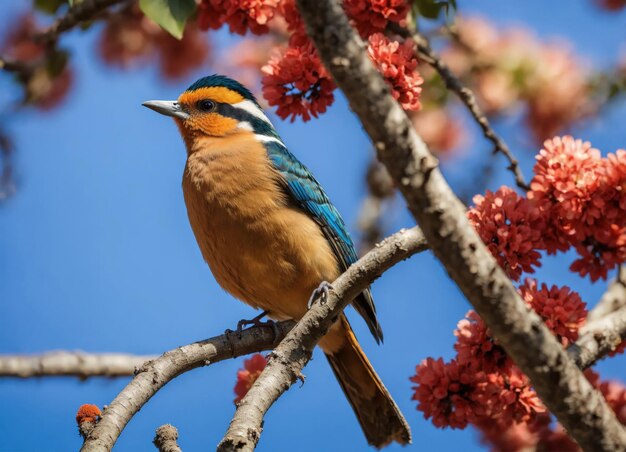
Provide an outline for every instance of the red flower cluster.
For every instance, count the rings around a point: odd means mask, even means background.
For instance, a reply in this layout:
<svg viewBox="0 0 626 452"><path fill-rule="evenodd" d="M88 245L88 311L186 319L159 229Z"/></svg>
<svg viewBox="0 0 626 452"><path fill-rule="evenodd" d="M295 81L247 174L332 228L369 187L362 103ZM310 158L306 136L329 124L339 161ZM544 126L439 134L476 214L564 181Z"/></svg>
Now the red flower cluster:
<svg viewBox="0 0 626 452"><path fill-rule="evenodd" d="M209 47L205 38L198 30L196 24L189 24L185 29L182 40L174 38L141 13L138 7L133 7L118 14L112 15L107 21L105 28L99 38L98 47L99 55L107 64L124 68L145 63L157 58L160 68L160 72L164 78L172 80L182 78L201 66L209 54Z"/></svg>
<svg viewBox="0 0 626 452"><path fill-rule="evenodd" d="M206 30L210 28L215 29L219 28L224 24L228 24L230 32L244 35L248 30L257 35L263 34L269 32L268 23L274 16L277 8L280 2L279 0L203 0L199 5L199 11L198 22L201 29Z"/></svg>
<svg viewBox="0 0 626 452"><path fill-rule="evenodd" d="M391 88L392 95L402 106L406 110L417 110L421 108L420 100L421 86L424 81L416 69L418 64L415 55L415 50L412 41L407 40L401 43L397 41L390 41L381 33L375 33L369 37L368 54Z"/></svg>
<svg viewBox="0 0 626 452"><path fill-rule="evenodd" d="M578 445L571 439L560 425L552 426L551 416L547 413L543 413L537 415L534 421L527 423L515 423L506 429L499 429L486 425L478 426L482 434L482 442L492 445L492 450L497 451L521 451L526 450L572 452L580 452Z"/></svg>
<svg viewBox="0 0 626 452"><path fill-rule="evenodd" d="M620 150L602 159L599 151L592 148L589 143L567 136L546 141L538 156L534 170L535 174L528 197L547 220L547 226L544 232L545 249L552 252L574 247L581 257L572 264L571 269L583 276L589 275L592 281L607 277L607 272L626 260L626 182L626 151Z"/></svg>
<svg viewBox="0 0 626 452"><path fill-rule="evenodd" d="M539 289L536 281L532 279L526 279L519 289L521 295L525 302L541 316L547 326L561 342L564 347L578 340L578 332L584 323L587 315L586 305L577 293L571 290L566 286L560 288L554 285L549 288L543 283Z"/></svg>
<svg viewBox="0 0 626 452"><path fill-rule="evenodd" d="M553 425L551 417L547 412L537 416L533 422L527 423L517 423L506 429L480 428L485 443L492 445L493 449L497 451L524 450L556 451L563 452L581 452L579 446L570 438L560 424ZM584 373L593 386L601 392L621 423L626 424L626 388L621 383L613 381L601 382L597 373L589 369Z"/></svg>
<svg viewBox="0 0 626 452"><path fill-rule="evenodd" d="M479 103L489 115L518 112L523 106L525 119L538 143L556 134L576 121L598 111L592 90L593 85L588 63L581 61L563 42L542 42L527 30L519 27L508 27L500 31L486 19L467 17L455 21L459 39L452 41L449 47L443 50L442 55L455 74L465 80L468 85L474 86Z"/></svg>
<svg viewBox="0 0 626 452"><path fill-rule="evenodd" d="M276 113L279 117L285 119L290 116L292 123L298 115L305 121L322 113L334 102L334 94L335 85L321 62L313 45L309 43L303 46L290 46L282 54L276 55L270 59L269 63L262 68L264 75L262 81L264 97L270 105L278 106Z"/></svg>
<svg viewBox="0 0 626 452"><path fill-rule="evenodd" d="M287 30L290 34L289 41L292 46L301 46L309 43L304 24L296 5L295 0L282 0L279 7L279 12L284 19L287 26Z"/></svg>
<svg viewBox="0 0 626 452"><path fill-rule="evenodd" d="M236 397L233 401L237 404L243 399L251 387L257 379L267 364L266 358L262 355L257 353L248 359L244 360L244 368L239 370L237 374L237 381L234 390Z"/></svg>
<svg viewBox="0 0 626 452"><path fill-rule="evenodd" d="M397 23L403 25L410 8L409 3L405 0L344 0L343 5L347 14L353 21L361 36L366 37L374 33L384 31L389 22Z"/></svg>
<svg viewBox="0 0 626 452"><path fill-rule="evenodd" d="M90 404L84 404L79 407L76 416L76 421L79 426L85 422L97 422L102 414L100 409L96 405Z"/></svg>
<svg viewBox="0 0 626 452"><path fill-rule="evenodd" d="M571 270L583 276L589 275L591 280L606 279L608 272L626 260L626 151L620 150L602 159L600 152L588 143L565 136L546 141L537 158L530 190L525 199L507 187L474 198L475 206L468 211L468 218L501 266L513 280L519 280L523 272L532 273L534 267L539 266L540 251L544 250L550 254L575 248L580 257L570 266Z"/></svg>
<svg viewBox="0 0 626 452"><path fill-rule="evenodd" d="M24 91L24 100L29 103L43 110L48 110L57 106L67 95L73 83L74 78L72 70L67 64L67 55L62 51L56 50L48 51L45 46L34 41L33 37L39 30L33 15L27 14L20 18L6 36L4 42L0 45L0 49L4 55L21 63L32 64L34 69L30 72L19 75Z"/></svg>
<svg viewBox="0 0 626 452"><path fill-rule="evenodd" d="M534 436L517 425L521 423L532 425L546 410L527 379L496 342L480 317L471 310L459 324L455 333L457 340L455 345L456 357L449 363L429 358L416 367L416 375L410 379L416 384L413 399L418 401L418 409L438 427L465 428L469 423L482 430L487 438L494 438L492 442L501 436L503 431L509 432L511 437L506 440L512 442L514 433L526 437ZM544 320L550 329L565 346L575 340L587 314L584 304L578 295L566 287L560 289L554 286L549 289L543 284L540 289L534 280L527 280L520 289L523 298Z"/></svg>
<svg viewBox="0 0 626 452"><path fill-rule="evenodd" d="M417 132L427 145L430 150L444 157L457 154L460 150L461 143L467 146L468 135L464 127L464 123L459 120L449 109L431 107L410 115L410 118ZM422 100L422 104L426 104Z"/></svg>
<svg viewBox="0 0 626 452"><path fill-rule="evenodd" d="M525 198L519 196L514 190L504 186L495 192L486 191L485 196L477 195L473 198L475 206L468 211L467 215L471 223L500 265L511 278L516 281L520 279L522 272L534 273L533 267L540 266L538 249L544 249L542 233L544 220L539 211Z"/></svg>
<svg viewBox="0 0 626 452"><path fill-rule="evenodd" d="M271 106L277 106L277 115L284 119L289 118L293 122L299 115L305 122L322 113L333 103L335 85L323 65L313 45L307 37L304 25L294 0L201 0L198 21L200 29L218 28L227 23L231 32L245 34L248 30L255 34L265 34L271 30L275 36L288 41L288 46L276 53L261 70L263 76L261 81L263 96ZM407 0L346 0L344 4L345 9L364 37L369 39L369 55L388 82L396 99L408 110L420 109L420 96L423 80L418 73L414 47L411 40L402 42L390 41L380 33L371 34L384 30L389 21L399 23L404 20L410 8Z"/></svg>

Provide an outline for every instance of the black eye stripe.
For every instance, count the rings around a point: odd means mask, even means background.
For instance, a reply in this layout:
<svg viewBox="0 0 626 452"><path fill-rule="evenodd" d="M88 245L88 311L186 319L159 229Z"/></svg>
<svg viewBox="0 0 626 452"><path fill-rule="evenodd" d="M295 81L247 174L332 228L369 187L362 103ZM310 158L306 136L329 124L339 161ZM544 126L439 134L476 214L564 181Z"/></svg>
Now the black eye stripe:
<svg viewBox="0 0 626 452"><path fill-rule="evenodd" d="M215 110L216 106L216 103L208 99L204 99L197 102L197 108L202 111L207 111L207 112Z"/></svg>

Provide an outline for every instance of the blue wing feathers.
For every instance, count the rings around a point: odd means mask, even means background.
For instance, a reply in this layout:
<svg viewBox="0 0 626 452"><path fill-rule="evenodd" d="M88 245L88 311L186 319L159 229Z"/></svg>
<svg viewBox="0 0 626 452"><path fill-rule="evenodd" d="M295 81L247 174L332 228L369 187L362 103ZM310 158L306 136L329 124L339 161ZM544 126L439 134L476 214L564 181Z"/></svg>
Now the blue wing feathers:
<svg viewBox="0 0 626 452"><path fill-rule="evenodd" d="M265 143L269 158L275 168L282 176L288 194L294 202L315 220L321 227L326 237L334 251L343 270L345 270L358 259L354 245L347 231L342 217L327 196L321 186L306 167L281 143L270 141ZM354 301L354 305L357 310L364 318L377 342L382 341L382 330L376 318L376 312L370 292L368 288Z"/></svg>

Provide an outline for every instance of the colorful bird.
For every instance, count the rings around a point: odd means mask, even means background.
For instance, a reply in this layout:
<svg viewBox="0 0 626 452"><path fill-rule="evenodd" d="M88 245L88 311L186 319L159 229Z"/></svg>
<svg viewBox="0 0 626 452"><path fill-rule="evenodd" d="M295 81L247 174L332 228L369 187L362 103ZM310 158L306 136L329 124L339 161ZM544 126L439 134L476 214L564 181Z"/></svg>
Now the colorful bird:
<svg viewBox="0 0 626 452"><path fill-rule="evenodd" d="M142 105L174 118L187 148L187 160L182 183L189 220L202 254L218 283L230 294L255 308L265 310L268 316L276 320L299 319L307 312L309 298L325 281L333 281L357 259L355 248L339 213L308 169L289 151L250 91L236 81L221 75L213 75L196 80L176 101L149 101ZM341 316L319 343L357 416L368 442L380 448L394 441L403 444L410 443L411 435L406 421L362 350L345 315ZM377 342L383 339L371 294L368 288L351 303L364 319Z"/></svg>

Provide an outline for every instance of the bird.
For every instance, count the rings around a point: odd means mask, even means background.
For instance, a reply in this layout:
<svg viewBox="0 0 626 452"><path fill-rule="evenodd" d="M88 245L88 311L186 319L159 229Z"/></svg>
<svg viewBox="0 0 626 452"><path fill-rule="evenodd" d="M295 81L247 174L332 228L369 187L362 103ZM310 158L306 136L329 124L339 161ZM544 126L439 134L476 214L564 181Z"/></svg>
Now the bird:
<svg viewBox="0 0 626 452"><path fill-rule="evenodd" d="M312 294L318 294L358 259L357 254L342 217L312 173L288 149L251 91L234 79L217 74L198 79L174 101L155 100L144 102L143 106L174 119L186 147L187 159L181 182L189 221L202 255L219 285L231 295L256 309L260 309L274 320L299 320L307 311ZM406 420L363 351L345 315L341 314L318 344L322 350L354 411L369 444L379 449L394 441L403 444L411 443L411 432ZM384 339L370 291L367 287L351 304L363 318L377 343Z"/></svg>

